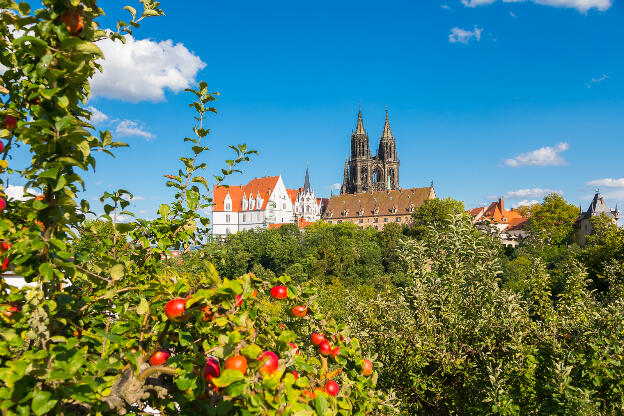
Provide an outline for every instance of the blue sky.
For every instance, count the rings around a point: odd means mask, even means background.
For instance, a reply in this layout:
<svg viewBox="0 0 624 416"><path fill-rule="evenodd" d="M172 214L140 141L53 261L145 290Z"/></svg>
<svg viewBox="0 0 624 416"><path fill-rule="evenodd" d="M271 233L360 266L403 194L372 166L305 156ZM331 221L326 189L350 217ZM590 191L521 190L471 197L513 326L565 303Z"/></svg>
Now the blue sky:
<svg viewBox="0 0 624 416"><path fill-rule="evenodd" d="M110 129L131 148L119 150L116 158L99 157L96 174L88 174L86 197L90 199L119 186L137 195L133 208L143 216L152 216L160 203L170 200L162 175L179 169L178 155L189 152L181 140L192 133L192 114L185 104L192 98L180 90L201 80L220 93L217 116L209 120L211 154L206 158L212 173L221 167L229 144L244 143L260 152L230 183L244 183L257 176L282 174L287 187L302 187L307 162L316 195L329 196L332 185L340 182L360 102L373 153L377 148L387 105L401 163L400 186L422 187L434 180L438 196L464 200L467 209L484 204L499 196L506 196L507 207L525 200L540 200L546 191L560 191L569 202L588 206L595 187L600 186L609 206L624 205L624 7L621 0L533 0L509 2L492 0L406 1L301 1L161 2L167 16L147 19L123 53L121 46L101 45L108 58L103 76L94 82L95 95L88 104L103 113L99 127ZM112 27L117 18L126 18L122 2L102 1L108 16L102 23Z"/></svg>

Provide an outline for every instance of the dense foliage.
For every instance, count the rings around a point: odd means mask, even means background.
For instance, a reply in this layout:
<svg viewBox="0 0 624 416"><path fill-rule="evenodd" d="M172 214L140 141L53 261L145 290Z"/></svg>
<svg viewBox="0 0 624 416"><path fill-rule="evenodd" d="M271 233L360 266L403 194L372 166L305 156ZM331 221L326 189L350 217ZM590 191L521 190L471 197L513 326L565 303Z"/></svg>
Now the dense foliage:
<svg viewBox="0 0 624 416"><path fill-rule="evenodd" d="M272 230L242 232L204 245L209 220L198 213L211 205L205 162L206 115L217 112L205 82L190 91L197 122L180 170L166 176L174 201L160 205L156 219L118 223L118 215L126 216L131 194L123 189L102 195L105 215L94 221L87 202L76 200L83 183L80 173L96 166L95 152L110 153L124 143L114 142L110 132L95 132L86 106L90 81L102 56L95 42L106 37L120 41L146 18L163 14L158 3L144 0L141 14L127 5L131 20L119 23L115 31L103 31L96 22L103 13L94 0L44 0L42 9L32 12L27 4L0 0L0 63L7 68L0 80L0 135L4 146L0 171L24 178L28 192L25 201L8 201L0 194L0 273L12 268L31 284L19 290L0 280L0 408L4 414L138 414L158 410L163 414L307 415L422 414L554 414L611 415L624 414L624 231L600 216L592 221L594 231L582 248L571 243L577 210L556 194L530 208L532 237L516 250L504 250L494 236L476 231L457 200L430 200L414 212L414 226L409 229L391 223L380 232L348 224L330 225L320 222L302 232L294 225ZM220 183L255 153L240 145L231 147L234 155L210 182ZM18 146L32 153L27 167L8 166L11 154ZM184 251L181 259L167 259L172 249Z"/></svg>
<svg viewBox="0 0 624 416"><path fill-rule="evenodd" d="M359 229L351 224L328 225L320 223L301 233L294 226L273 230L244 232L213 243L185 258L182 268L192 267L200 258L212 258L225 274L236 264L236 272L251 270L268 275L291 272L298 281L312 280L319 288L319 303L332 311L333 316L346 321L365 349L376 354L383 365L379 373L379 387L396 393L404 414L555 414L610 415L624 413L624 286L623 229L600 217L593 220L594 232L583 249L575 245L550 245L539 239L529 239L516 250L505 250L493 236L477 232L464 212L453 215L448 208L459 205L446 200L426 207L428 214L421 216L418 233L392 225L381 232ZM433 208L449 214L442 222ZM547 197L544 209L555 209ZM561 231L562 223L554 222L552 226Z"/></svg>
<svg viewBox="0 0 624 416"><path fill-rule="evenodd" d="M122 189L102 195L105 215L93 222L87 201L77 201L77 194L84 185L80 173L96 166L96 152L110 153L119 145L108 131L95 133L89 110L84 107L89 96L89 80L100 67L98 60L104 58L95 41L106 38L124 42L123 34L132 32L144 18L162 15L158 2L143 0L141 13L126 5L131 21L118 23L116 31L102 30L96 22L104 13L93 0L44 0L41 9L31 12L29 4L0 0L0 63L7 68L0 80L3 155L0 171L24 178L27 192L25 201L6 201L6 195L0 194L0 249L3 259L1 274L11 268L30 284L18 290L0 277L0 406L3 415L141 414L158 411L162 414L257 415L311 415L392 414L392 403L375 388L378 364L365 355L349 328L337 322L318 305L315 288L292 282L288 276L264 278L246 272L222 278L211 263L203 263L190 273L174 269L167 258L171 250L187 251L205 239L209 220L198 213L211 206L209 180L202 175L208 166L202 160L207 135L206 116L217 111L213 105L217 94L209 92L206 83L188 91L195 100L189 105L196 112L193 138L183 138L191 150L176 173L164 175L174 194L172 203L160 205L156 219L119 223L118 216L133 216L127 210L132 194ZM210 181L219 184L255 153L240 145L231 147L235 156ZM26 167L10 166L7 160L19 146L33 155ZM316 348L308 338L314 333L326 340Z"/></svg>

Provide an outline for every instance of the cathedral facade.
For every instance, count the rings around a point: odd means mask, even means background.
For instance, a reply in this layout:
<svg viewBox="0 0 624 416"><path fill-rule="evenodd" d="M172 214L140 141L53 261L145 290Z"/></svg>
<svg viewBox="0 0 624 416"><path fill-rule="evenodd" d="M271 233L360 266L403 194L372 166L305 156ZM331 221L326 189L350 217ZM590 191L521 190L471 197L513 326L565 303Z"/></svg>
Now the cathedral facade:
<svg viewBox="0 0 624 416"><path fill-rule="evenodd" d="M361 108L358 113L358 118L355 131L351 135L351 152L345 163L343 183L341 189L341 194L350 194L366 192L393 190L399 190L399 161L396 148L396 143L390 128L387 109L384 128L379 143L376 156L371 156L369 138L363 124Z"/></svg>

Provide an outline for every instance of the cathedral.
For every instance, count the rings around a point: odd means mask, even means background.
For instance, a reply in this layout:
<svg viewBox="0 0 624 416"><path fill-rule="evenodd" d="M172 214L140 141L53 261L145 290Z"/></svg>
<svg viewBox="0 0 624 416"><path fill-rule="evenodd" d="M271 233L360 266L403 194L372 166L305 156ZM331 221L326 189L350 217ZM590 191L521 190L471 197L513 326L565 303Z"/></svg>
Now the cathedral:
<svg viewBox="0 0 624 416"><path fill-rule="evenodd" d="M371 156L368 134L364 128L361 108L358 113L358 118L355 131L351 135L351 155L345 162L343 183L341 189L341 194L350 194L375 191L399 190L399 163L396 147L396 143L390 128L387 109L384 128L380 140L376 156Z"/></svg>

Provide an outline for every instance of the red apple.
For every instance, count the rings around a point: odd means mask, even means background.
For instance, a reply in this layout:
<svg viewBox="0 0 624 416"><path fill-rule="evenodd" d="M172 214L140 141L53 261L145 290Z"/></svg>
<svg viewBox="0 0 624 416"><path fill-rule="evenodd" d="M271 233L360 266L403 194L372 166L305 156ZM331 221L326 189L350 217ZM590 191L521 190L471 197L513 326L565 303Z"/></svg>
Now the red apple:
<svg viewBox="0 0 624 416"><path fill-rule="evenodd" d="M288 343L288 344L291 348L292 349L294 350L295 354L299 354L297 345L291 342Z"/></svg>
<svg viewBox="0 0 624 416"><path fill-rule="evenodd" d="M0 252L3 252L9 250L11 248L11 244L6 241L2 241L1 245L0 246Z"/></svg>
<svg viewBox="0 0 624 416"><path fill-rule="evenodd" d="M151 356L149 360L149 363L154 366L161 365L163 365L171 355L168 350L164 349L160 349Z"/></svg>
<svg viewBox="0 0 624 416"><path fill-rule="evenodd" d="M236 355L226 359L224 365L225 369L228 369L238 371L243 374L247 371L248 365L247 361L245 357L240 355Z"/></svg>
<svg viewBox="0 0 624 416"><path fill-rule="evenodd" d="M271 296L276 299L283 299L287 298L288 290L286 286L274 286L270 291Z"/></svg>
<svg viewBox="0 0 624 416"><path fill-rule="evenodd" d="M17 120L14 116L7 114L5 114L5 125L6 129L11 130L15 129L17 121Z"/></svg>
<svg viewBox="0 0 624 416"><path fill-rule="evenodd" d="M340 351L340 346L336 346L331 352L331 354L334 359L339 355Z"/></svg>
<svg viewBox="0 0 624 416"><path fill-rule="evenodd" d="M219 361L214 357L208 357L204 366L203 375L206 380L210 382L213 377L220 377L220 370Z"/></svg>
<svg viewBox="0 0 624 416"><path fill-rule="evenodd" d="M3 262L1 266L0 265L0 270L3 271L7 270L9 266L9 259L10 258L6 257Z"/></svg>
<svg viewBox="0 0 624 416"><path fill-rule="evenodd" d="M0 141L0 151L1 153L4 149L4 145L2 141Z"/></svg>
<svg viewBox="0 0 624 416"><path fill-rule="evenodd" d="M297 372L293 370L291 373L292 373L296 381L299 377L299 376L298 372Z"/></svg>
<svg viewBox="0 0 624 416"><path fill-rule="evenodd" d="M183 320L183 316L186 311L185 302L186 304L186 299L182 298L177 298L169 301L165 306L165 313L170 320L175 321L179 321Z"/></svg>
<svg viewBox="0 0 624 416"><path fill-rule="evenodd" d="M325 336L321 334L317 333L312 333L310 336L311 341L313 344L313 345L317 346L322 342L325 340Z"/></svg>
<svg viewBox="0 0 624 416"><path fill-rule="evenodd" d="M329 380L325 385L325 391L329 394L333 396L337 395L339 391L339 387L337 383L333 380Z"/></svg>
<svg viewBox="0 0 624 416"><path fill-rule="evenodd" d="M370 360L366 359L365 359L362 366L363 369L362 374L365 376L367 376L371 374L373 370L373 364Z"/></svg>
<svg viewBox="0 0 624 416"><path fill-rule="evenodd" d="M17 307L12 305L8 306L7 305L3 311L3 315L8 318L11 318L14 314L19 312L21 310Z"/></svg>
<svg viewBox="0 0 624 416"><path fill-rule="evenodd" d="M292 315L296 317L302 317L306 316L307 312L307 307L300 305L298 305L291 309L291 311Z"/></svg>
<svg viewBox="0 0 624 416"><path fill-rule="evenodd" d="M258 369L261 373L265 375L269 375L273 373L277 369L279 364L278 357L275 353L270 351L266 351L259 356L258 360L262 362Z"/></svg>
<svg viewBox="0 0 624 416"><path fill-rule="evenodd" d="M0 212L2 209L3 211L6 206L6 201L2 198L0 198Z"/></svg>
<svg viewBox="0 0 624 416"><path fill-rule="evenodd" d="M327 356L331 354L332 353L332 349L330 344L326 339L319 344L319 352L323 355Z"/></svg>
<svg viewBox="0 0 624 416"><path fill-rule="evenodd" d="M236 295L235 302L236 302L236 306L239 307L241 306L243 302L243 298L242 295Z"/></svg>
<svg viewBox="0 0 624 416"><path fill-rule="evenodd" d="M62 16L61 14L60 20L66 25L67 31L71 34L75 34L79 32L83 29L84 24L83 19L79 12L75 11L65 12Z"/></svg>

